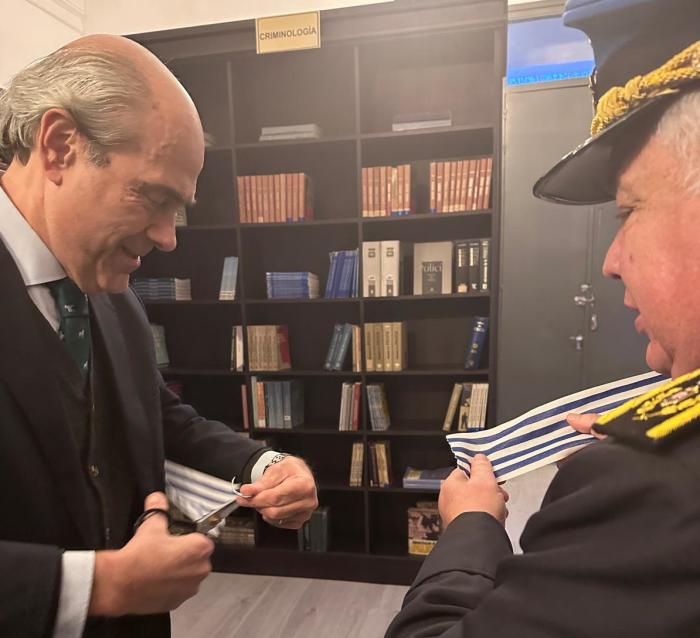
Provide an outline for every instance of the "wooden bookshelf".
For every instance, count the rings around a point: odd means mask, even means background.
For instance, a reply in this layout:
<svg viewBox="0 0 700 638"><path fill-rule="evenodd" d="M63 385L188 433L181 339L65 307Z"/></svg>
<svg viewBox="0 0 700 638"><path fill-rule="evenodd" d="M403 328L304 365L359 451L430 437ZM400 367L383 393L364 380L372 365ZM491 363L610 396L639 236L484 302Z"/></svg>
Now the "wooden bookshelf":
<svg viewBox="0 0 700 638"><path fill-rule="evenodd" d="M219 547L214 558L216 570L410 584L422 560L407 554L407 508L438 493L401 488L404 467L439 467L453 463L441 427L454 382L489 381L489 416L495 415L497 388L498 247L500 204L501 85L505 71L506 0L396 0L391 3L322 12L322 48L313 50L256 56L253 21L132 36L167 62L197 103L205 130L215 137L198 184L198 205L188 212L188 226L177 228L178 248L173 253L148 255L138 276L191 278L193 301L146 303L151 321L165 326L171 366L161 372L183 384L184 398L202 414L239 430L242 423L241 384L247 384L250 398L250 378L304 378L306 423L292 430L251 429L250 436L307 459L317 475L320 503L332 508L328 553L299 552L295 533L270 527L256 518L256 548ZM356 249L365 241L398 239L406 243L491 237L491 293L412 296L412 279L406 276L400 297L363 299L266 300L265 271L307 270L317 274L324 291L331 251ZM379 321L406 321L409 333L408 369L401 372L330 372L322 369L334 323L362 325ZM236 176L305 171L313 180L315 220L298 223L241 224L237 207ZM492 202L488 210L435 214L428 213L429 162L483 156L494 156ZM230 372L231 325L288 324L293 370L269 373ZM404 217L362 218L361 167L411 163L416 205L415 214ZM359 431L337 431L342 382L384 383L392 424L388 432L372 432L364 389ZM390 441L395 484L386 488L368 487L368 443L380 440ZM450 109L453 127L393 133L390 121L395 112L425 112ZM463 362L473 315L491 316L489 339L480 370L464 371ZM324 132L319 140L258 142L260 127L315 122ZM224 256L239 256L236 302L217 300ZM352 444L360 440L365 446L364 487L348 487Z"/></svg>

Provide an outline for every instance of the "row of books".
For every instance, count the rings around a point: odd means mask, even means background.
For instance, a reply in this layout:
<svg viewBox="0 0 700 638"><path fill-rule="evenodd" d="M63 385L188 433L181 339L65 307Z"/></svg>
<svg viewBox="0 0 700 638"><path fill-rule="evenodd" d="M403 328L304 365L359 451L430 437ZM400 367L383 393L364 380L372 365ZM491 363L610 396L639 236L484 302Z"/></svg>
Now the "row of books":
<svg viewBox="0 0 700 638"><path fill-rule="evenodd" d="M371 429L374 431L385 431L389 429L391 425L387 400L385 390L383 384L367 384L366 388Z"/></svg>
<svg viewBox="0 0 700 638"><path fill-rule="evenodd" d="M431 162L429 171L430 187L429 209L431 213L448 213L489 209L490 205L493 162L493 157L482 157L478 158L453 161Z"/></svg>
<svg viewBox="0 0 700 638"><path fill-rule="evenodd" d="M411 165L405 164L397 166L385 166L363 167L361 176L362 182L362 217L406 216L412 212Z"/></svg>
<svg viewBox="0 0 700 638"><path fill-rule="evenodd" d="M304 390L303 381L299 379L287 380L261 380L254 376L251 379L251 393L253 416L253 422L258 429L290 429L304 424Z"/></svg>
<svg viewBox="0 0 700 638"><path fill-rule="evenodd" d="M348 250L334 251L329 254L330 263L328 279L326 285L325 298L349 298L358 296L359 260L358 256L359 250Z"/></svg>
<svg viewBox="0 0 700 638"><path fill-rule="evenodd" d="M338 371L343 370L348 351L352 350L352 370L356 372L361 372L361 336L360 327L352 324L344 323L346 324L335 324L324 363L324 369L331 371Z"/></svg>
<svg viewBox="0 0 700 638"><path fill-rule="evenodd" d="M247 342L250 371L275 371L291 369L288 326L284 325L256 325L247 327Z"/></svg>
<svg viewBox="0 0 700 638"><path fill-rule="evenodd" d="M359 430L359 424L361 408L361 382L343 382L341 389L341 400L338 430L343 431L355 431Z"/></svg>
<svg viewBox="0 0 700 638"><path fill-rule="evenodd" d="M191 300L191 283L190 279L171 278L162 278L134 278L132 281L132 286L135 291L143 301L156 301L160 300L175 301L184 301Z"/></svg>
<svg viewBox="0 0 700 638"><path fill-rule="evenodd" d="M365 367L367 372L378 372L401 371L407 367L407 328L405 322L382 322L380 323L366 323L364 327L365 337Z"/></svg>
<svg viewBox="0 0 700 638"><path fill-rule="evenodd" d="M239 215L240 223L276 223L301 222L313 219L313 196L309 176L303 173L285 173L281 174L244 176L237 176L237 184Z"/></svg>
<svg viewBox="0 0 700 638"><path fill-rule="evenodd" d="M267 298L272 299L314 299L319 297L319 280L316 274L309 272L266 272L266 284Z"/></svg>
<svg viewBox="0 0 700 638"><path fill-rule="evenodd" d="M370 483L370 487L389 487L392 483L392 474L390 450L390 445L389 441L377 441L368 443ZM349 486L354 487L359 487L363 485L364 465L364 444L361 442L354 442L352 448L349 482Z"/></svg>
<svg viewBox="0 0 700 638"><path fill-rule="evenodd" d="M399 296L404 288L402 278L403 264L412 248L413 268L413 295L487 292L490 288L490 238L474 239L436 242L420 242L412 245L393 240L362 242L363 297L386 297Z"/></svg>
<svg viewBox="0 0 700 638"><path fill-rule="evenodd" d="M328 544L330 525L330 508L327 506L319 506L312 514L310 519L297 531L298 545L298 549L301 551L324 552L328 551Z"/></svg>
<svg viewBox="0 0 700 638"><path fill-rule="evenodd" d="M465 431L484 430L486 425L489 383L455 383L443 424L443 431L447 432L451 431L456 415L457 417L457 431Z"/></svg>
<svg viewBox="0 0 700 638"><path fill-rule="evenodd" d="M224 525L219 531L219 537L214 541L222 545L251 547L256 545L255 523L252 518L239 516L228 516Z"/></svg>

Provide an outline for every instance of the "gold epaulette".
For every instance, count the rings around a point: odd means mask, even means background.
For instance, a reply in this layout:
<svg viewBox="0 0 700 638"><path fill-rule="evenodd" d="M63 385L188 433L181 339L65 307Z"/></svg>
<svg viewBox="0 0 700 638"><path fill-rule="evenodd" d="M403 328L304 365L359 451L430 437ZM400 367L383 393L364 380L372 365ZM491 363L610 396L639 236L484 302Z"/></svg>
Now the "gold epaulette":
<svg viewBox="0 0 700 638"><path fill-rule="evenodd" d="M643 447L655 447L671 439L675 439L677 435L695 430L700 426L700 369L672 380L642 395L631 400L600 417L593 426L596 432Z"/></svg>
<svg viewBox="0 0 700 638"><path fill-rule="evenodd" d="M617 86L610 89L601 97L597 104L596 113L591 126L591 134L595 135L626 115L629 111L634 109L650 99L669 93L676 93L681 86L700 79L700 40L677 55L660 67L643 76L637 76L629 80L624 87Z"/></svg>

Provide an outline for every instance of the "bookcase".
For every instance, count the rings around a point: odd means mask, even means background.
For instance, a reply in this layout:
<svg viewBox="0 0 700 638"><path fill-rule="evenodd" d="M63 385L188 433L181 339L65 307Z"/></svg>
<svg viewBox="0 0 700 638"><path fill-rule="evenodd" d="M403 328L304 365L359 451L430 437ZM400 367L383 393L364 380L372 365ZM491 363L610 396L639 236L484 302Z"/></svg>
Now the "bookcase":
<svg viewBox="0 0 700 638"><path fill-rule="evenodd" d="M241 429L243 410L240 385L250 383L251 372L230 372L231 325L287 324L293 369L259 376L304 379L306 420L302 427L289 430L251 429L252 438L265 438L272 447L305 457L316 473L320 503L331 508L328 553L298 552L296 534L257 522L257 547L249 549L217 548L214 563L217 570L408 584L414 578L422 559L407 554L407 508L422 500L436 500L437 493L399 488L405 466L428 468L450 465L452 458L441 427L454 382L483 381L490 383L488 424L493 424L497 394L496 360L502 79L505 67L506 1L396 0L392 3L322 12L321 49L256 56L252 21L132 36L164 60L185 85L198 106L206 132L214 136L198 186L198 205L188 212L188 226L178 229L178 248L174 253L148 255L138 276L191 278L192 301L147 303L150 321L165 326L171 368L163 370L164 378L182 381L185 399L203 415ZM369 240L439 241L491 237L491 292L412 296L412 277L406 276L399 297L295 300L266 300L265 271L312 271L325 289L330 251L356 249ZM400 372L329 372L322 368L334 323L405 321L408 328L408 368ZM315 219L301 223L240 223L236 189L236 176L304 171L313 182ZM429 161L485 156L494 156L492 202L489 210L428 214ZM416 212L404 217L362 217L361 167L410 163ZM384 383L393 426L386 432L371 431L365 391L359 431L337 430L342 382ZM367 447L372 440L390 440L395 486L369 488L366 450L363 487L348 487L352 444L359 440ZM465 371L463 365L471 323L475 314L491 317L488 341L480 369ZM316 122L324 132L318 140L258 142L261 126ZM394 114L450 110L453 126L392 133ZM231 254L240 258L236 301L217 301L223 260Z"/></svg>

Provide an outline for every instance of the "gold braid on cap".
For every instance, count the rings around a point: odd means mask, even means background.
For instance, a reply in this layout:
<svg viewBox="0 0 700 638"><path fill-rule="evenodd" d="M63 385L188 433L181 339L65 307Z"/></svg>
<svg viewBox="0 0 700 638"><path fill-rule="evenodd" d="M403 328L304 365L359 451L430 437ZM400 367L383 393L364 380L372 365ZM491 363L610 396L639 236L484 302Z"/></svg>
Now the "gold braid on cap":
<svg viewBox="0 0 700 638"><path fill-rule="evenodd" d="M629 80L624 87L612 87L599 100L591 127L591 135L597 134L648 100L666 94L677 93L680 87L692 81L700 80L700 40L677 55L660 67L643 76L637 76Z"/></svg>

